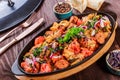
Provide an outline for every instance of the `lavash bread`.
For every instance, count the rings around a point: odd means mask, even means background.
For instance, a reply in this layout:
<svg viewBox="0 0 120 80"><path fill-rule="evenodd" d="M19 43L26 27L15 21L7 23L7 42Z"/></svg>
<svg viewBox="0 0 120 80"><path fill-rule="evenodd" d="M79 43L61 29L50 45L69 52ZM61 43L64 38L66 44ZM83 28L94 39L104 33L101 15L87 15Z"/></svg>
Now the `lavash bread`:
<svg viewBox="0 0 120 80"><path fill-rule="evenodd" d="M97 10L98 11L103 3L105 1L103 0L64 0L73 6L73 8L77 9L78 11L82 13L86 8L87 7L92 8L90 9Z"/></svg>
<svg viewBox="0 0 120 80"><path fill-rule="evenodd" d="M73 8L74 8L80 12L82 13L86 8L87 6L87 0L65 0L73 6Z"/></svg>
<svg viewBox="0 0 120 80"><path fill-rule="evenodd" d="M89 2L87 3L88 5L86 6L90 8L98 11L103 3L105 1L103 0L86 0Z"/></svg>

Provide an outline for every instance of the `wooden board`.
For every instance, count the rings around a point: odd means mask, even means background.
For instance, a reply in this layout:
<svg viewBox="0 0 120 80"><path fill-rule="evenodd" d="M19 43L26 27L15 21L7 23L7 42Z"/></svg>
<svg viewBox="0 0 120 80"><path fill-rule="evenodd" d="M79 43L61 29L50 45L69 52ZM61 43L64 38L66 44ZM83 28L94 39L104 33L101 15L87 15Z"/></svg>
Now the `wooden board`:
<svg viewBox="0 0 120 80"><path fill-rule="evenodd" d="M56 80L67 77L81 71L89 66L95 62L101 57L103 56L101 55L104 55L108 50L111 46L115 38L116 29L118 25L116 21L116 23L115 28L110 38L103 48L95 55L87 61L80 65L76 67L66 71L55 74L44 76L33 77L23 76L16 76L15 74L15 77L21 80L31 80L29 79L38 80Z"/></svg>

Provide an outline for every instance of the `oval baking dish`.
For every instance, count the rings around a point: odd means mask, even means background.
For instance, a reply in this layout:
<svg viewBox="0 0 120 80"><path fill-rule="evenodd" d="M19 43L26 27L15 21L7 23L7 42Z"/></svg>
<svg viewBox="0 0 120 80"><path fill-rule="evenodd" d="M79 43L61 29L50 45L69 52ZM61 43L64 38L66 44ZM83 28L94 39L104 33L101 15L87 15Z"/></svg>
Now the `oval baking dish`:
<svg viewBox="0 0 120 80"><path fill-rule="evenodd" d="M12 71L15 75L19 75L34 76L38 76L42 78L45 77L52 77L51 79L53 79L53 77L55 78L55 76L59 76L56 78L57 79L69 76L82 70L86 68L92 64L100 58L109 48L112 44L114 40L115 35L115 31L116 27L115 28L116 23L112 16L106 13L99 12L96 14L104 15L108 17L111 23L111 25L112 27L110 36L106 39L105 43L100 46L92 55L86 58L80 62L72 66L59 70L57 70L52 72L42 73L33 73L35 74L31 73L28 73L23 70L20 65L22 61L23 57L25 54L25 53L29 51L30 49L34 44L34 39L38 36L42 35L46 32L44 31L50 30L48 29L52 26L51 25L46 28L45 29L40 31L30 42L26 45L20 53L16 61L13 65L12 67ZM85 13L87 14L75 15L80 18L89 14L92 14L90 13Z"/></svg>

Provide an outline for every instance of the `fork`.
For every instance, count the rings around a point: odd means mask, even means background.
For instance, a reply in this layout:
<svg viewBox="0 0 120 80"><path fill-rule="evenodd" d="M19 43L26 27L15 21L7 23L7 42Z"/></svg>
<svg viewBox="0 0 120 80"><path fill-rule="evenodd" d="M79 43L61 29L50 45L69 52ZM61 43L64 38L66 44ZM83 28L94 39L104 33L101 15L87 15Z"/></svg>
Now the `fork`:
<svg viewBox="0 0 120 80"><path fill-rule="evenodd" d="M31 16L23 23L22 23L20 27L17 27L13 29L6 34L4 36L0 38L0 42L1 42L5 39L14 31L21 27L24 28L25 28L31 25L36 16L36 12L33 12Z"/></svg>

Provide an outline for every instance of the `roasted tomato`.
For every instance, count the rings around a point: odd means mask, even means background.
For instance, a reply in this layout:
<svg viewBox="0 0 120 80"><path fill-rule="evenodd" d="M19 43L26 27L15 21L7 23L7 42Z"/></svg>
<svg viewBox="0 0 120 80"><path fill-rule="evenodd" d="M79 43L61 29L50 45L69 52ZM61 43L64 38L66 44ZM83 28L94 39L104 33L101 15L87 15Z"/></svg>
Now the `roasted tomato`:
<svg viewBox="0 0 120 80"><path fill-rule="evenodd" d="M35 45L42 44L44 42L45 38L42 36L40 36L36 38L34 43Z"/></svg>
<svg viewBox="0 0 120 80"><path fill-rule="evenodd" d="M51 72L52 71L52 67L51 67L50 63L43 63L42 65L41 63L41 68L40 72Z"/></svg>
<svg viewBox="0 0 120 80"><path fill-rule="evenodd" d="M37 70L41 69L40 68L40 63L38 62L34 62L34 64Z"/></svg>
<svg viewBox="0 0 120 80"><path fill-rule="evenodd" d="M63 59L60 60L55 63L55 65L58 69L62 69L68 67L69 66L69 62L67 60Z"/></svg>
<svg viewBox="0 0 120 80"><path fill-rule="evenodd" d="M68 50L69 50L75 53L79 53L80 51L80 45L77 40L78 39L74 39L74 41L70 43L70 46L69 44Z"/></svg>
<svg viewBox="0 0 120 80"><path fill-rule="evenodd" d="M33 71L32 67L29 67L31 66L26 63L26 62L22 62L21 65L22 68L27 72L32 73Z"/></svg>
<svg viewBox="0 0 120 80"><path fill-rule="evenodd" d="M70 23L72 23L76 24L78 20L78 17L76 16L72 16L70 19Z"/></svg>
<svg viewBox="0 0 120 80"><path fill-rule="evenodd" d="M95 35L95 39L96 38L98 43L103 44L104 44L104 43L107 36L103 33L105 32L99 32Z"/></svg>
<svg viewBox="0 0 120 80"><path fill-rule="evenodd" d="M84 54L85 57L89 56L94 52L89 50L90 49L85 48L81 48L81 53Z"/></svg>
<svg viewBox="0 0 120 80"><path fill-rule="evenodd" d="M52 62L54 63L59 60L63 58L59 53L53 53L53 55L51 57Z"/></svg>
<svg viewBox="0 0 120 80"><path fill-rule="evenodd" d="M82 20L78 19L77 24L77 26L80 26L82 24Z"/></svg>

